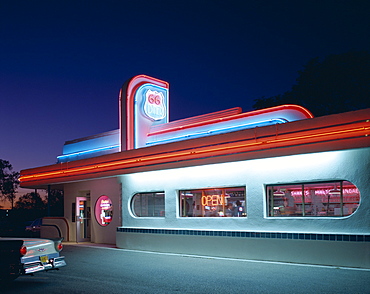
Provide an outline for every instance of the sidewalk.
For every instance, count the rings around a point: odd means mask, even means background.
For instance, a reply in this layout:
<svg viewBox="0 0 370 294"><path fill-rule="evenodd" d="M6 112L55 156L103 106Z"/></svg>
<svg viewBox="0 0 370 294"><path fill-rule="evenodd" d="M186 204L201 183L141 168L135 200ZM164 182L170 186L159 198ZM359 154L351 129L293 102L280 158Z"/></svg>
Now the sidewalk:
<svg viewBox="0 0 370 294"><path fill-rule="evenodd" d="M63 242L63 245L83 246L86 247L97 247L114 248L119 248L114 244L107 244L101 243L83 242L76 242L66 241L68 242Z"/></svg>

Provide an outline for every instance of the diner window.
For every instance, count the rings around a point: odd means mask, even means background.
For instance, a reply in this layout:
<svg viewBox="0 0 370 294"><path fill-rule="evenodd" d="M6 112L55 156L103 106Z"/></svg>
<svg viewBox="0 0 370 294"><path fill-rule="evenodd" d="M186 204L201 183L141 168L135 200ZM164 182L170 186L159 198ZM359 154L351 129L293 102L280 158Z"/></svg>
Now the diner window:
<svg viewBox="0 0 370 294"><path fill-rule="evenodd" d="M133 196L131 203L131 209L134 215L138 217L165 217L165 201L164 192L152 192L150 193L138 193Z"/></svg>
<svg viewBox="0 0 370 294"><path fill-rule="evenodd" d="M306 183L294 184L272 185L267 185L267 200L268 216L273 217L325 217L329 216L336 217L341 217L353 214L359 206L360 199L360 195L359 191L355 185L347 181L332 181L330 182Z"/></svg>
<svg viewBox="0 0 370 294"><path fill-rule="evenodd" d="M179 191L180 215L182 217L246 217L246 195L244 187L232 187L228 188L217 188L203 189L185 190Z"/></svg>

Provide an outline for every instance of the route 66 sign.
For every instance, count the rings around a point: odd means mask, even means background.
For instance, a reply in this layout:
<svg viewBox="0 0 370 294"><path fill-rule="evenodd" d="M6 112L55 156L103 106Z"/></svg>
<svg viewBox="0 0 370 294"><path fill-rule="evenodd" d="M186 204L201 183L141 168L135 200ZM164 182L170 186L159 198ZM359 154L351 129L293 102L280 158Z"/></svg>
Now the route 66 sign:
<svg viewBox="0 0 370 294"><path fill-rule="evenodd" d="M156 91L152 91L149 88L145 94L144 111L146 115L150 118L154 120L159 120L163 119L166 115L166 108L164 104L164 97L163 93Z"/></svg>

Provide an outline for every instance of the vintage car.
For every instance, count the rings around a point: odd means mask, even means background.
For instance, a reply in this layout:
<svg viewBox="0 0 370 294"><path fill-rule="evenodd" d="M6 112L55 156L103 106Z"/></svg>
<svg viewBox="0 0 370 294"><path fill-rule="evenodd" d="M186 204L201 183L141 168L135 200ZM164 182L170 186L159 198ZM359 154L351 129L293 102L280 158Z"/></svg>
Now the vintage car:
<svg viewBox="0 0 370 294"><path fill-rule="evenodd" d="M38 272L52 270L57 270L61 267L65 266L66 264L64 256L60 256L60 252L63 247L61 238L57 239L22 238L16 238L0 237L0 282L6 282L11 281L22 275L32 275Z"/></svg>

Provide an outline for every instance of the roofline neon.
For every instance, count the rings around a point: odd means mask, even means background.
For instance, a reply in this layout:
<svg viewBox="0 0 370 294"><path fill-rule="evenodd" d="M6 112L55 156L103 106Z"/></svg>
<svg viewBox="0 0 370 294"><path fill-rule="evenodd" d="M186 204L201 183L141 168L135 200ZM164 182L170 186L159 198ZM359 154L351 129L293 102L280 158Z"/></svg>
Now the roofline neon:
<svg viewBox="0 0 370 294"><path fill-rule="evenodd" d="M202 137L206 135L223 133L229 131L236 131L244 128L248 126L251 127L262 126L266 126L268 123L273 124L284 123L288 122L284 119L270 119L272 120L267 120L249 123L238 125L227 127L215 129L213 129L206 131L195 133L186 134L181 136L173 137L167 139L152 141L154 142L148 142L147 145L149 146L166 143L171 142L180 141L180 140L196 138ZM151 135L150 133L148 136Z"/></svg>
<svg viewBox="0 0 370 294"><path fill-rule="evenodd" d="M86 165L87 166L71 167L69 169L67 165L60 164L59 169L47 172L25 174L20 177L20 182L35 181L45 179L56 179L72 175L81 175L99 172L103 172L151 164L165 163L167 162L201 158L207 156L216 156L228 154L231 152L236 153L266 149L276 147L293 146L298 144L319 142L325 140L345 139L368 136L370 131L370 127L369 120L368 120L349 124L351 125L329 126L325 132L320 128L315 130L303 131L299 134L295 133L291 133L278 135L270 135L262 140L258 140L258 138L249 138L245 140L233 142L225 142L215 145L204 146L149 155L136 157L108 162L104 162Z"/></svg>
<svg viewBox="0 0 370 294"><path fill-rule="evenodd" d="M302 116L301 119L308 118L313 118L312 113L302 106L290 104L285 104L287 105L282 105L259 110L236 114L204 120L202 120L195 122L173 127L170 123L157 126L155 131L149 133L148 136L158 135L160 134L172 132L200 126L211 125L216 123L230 121L243 118L247 118L256 116L264 114L272 114L277 113L275 119L284 119L287 121L292 121L284 117L283 111L289 111L295 115Z"/></svg>
<svg viewBox="0 0 370 294"><path fill-rule="evenodd" d="M104 147L91 149L83 151L76 152L67 154L65 154L57 156L58 159L61 158L72 156L80 155L83 154L97 152L112 149L120 147L120 146L118 143L117 145L113 145Z"/></svg>

